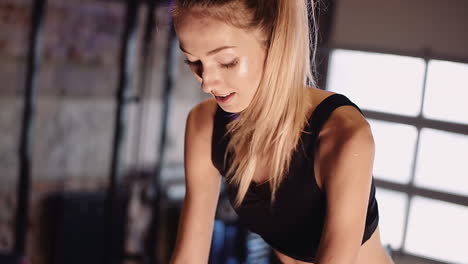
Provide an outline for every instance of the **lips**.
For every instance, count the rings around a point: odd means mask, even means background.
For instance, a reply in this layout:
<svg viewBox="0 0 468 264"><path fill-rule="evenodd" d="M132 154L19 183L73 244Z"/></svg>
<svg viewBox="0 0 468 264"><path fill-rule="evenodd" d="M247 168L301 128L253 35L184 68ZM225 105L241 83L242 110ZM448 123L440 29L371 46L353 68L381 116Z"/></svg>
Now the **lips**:
<svg viewBox="0 0 468 264"><path fill-rule="evenodd" d="M228 95L224 97L222 96L215 95L216 100L220 103L227 103L235 94L233 91L232 93L226 94Z"/></svg>
<svg viewBox="0 0 468 264"><path fill-rule="evenodd" d="M228 96L233 93L226 93L224 94L215 94L214 93L215 97L219 97L223 98Z"/></svg>

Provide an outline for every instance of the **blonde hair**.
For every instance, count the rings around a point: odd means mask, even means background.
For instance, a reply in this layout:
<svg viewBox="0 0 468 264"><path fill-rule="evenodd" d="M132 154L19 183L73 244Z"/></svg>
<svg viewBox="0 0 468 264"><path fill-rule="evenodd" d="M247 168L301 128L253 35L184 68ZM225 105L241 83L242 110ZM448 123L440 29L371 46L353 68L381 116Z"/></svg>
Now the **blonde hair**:
<svg viewBox="0 0 468 264"><path fill-rule="evenodd" d="M292 156L295 151L308 120L311 103L307 94L307 85L316 86L311 67L314 60L317 43L317 23L313 12L314 8L314 0L176 0L172 13L175 22L182 18L185 10L195 8L203 8L202 15L214 17L238 27L247 29L260 28L266 36L265 45L267 49L263 75L255 95L247 108L240 113L238 117L227 124L227 133L231 136L225 155L225 162L227 162L227 153L232 153L231 165L225 176L229 180L229 184L238 184L238 191L234 204L235 208L240 206L252 182L257 170L262 169L269 175L272 205L274 203L276 193L290 165ZM310 54L312 38L309 28L309 12L312 19L314 39L312 49L314 53ZM265 164L269 165L260 168L259 164Z"/></svg>

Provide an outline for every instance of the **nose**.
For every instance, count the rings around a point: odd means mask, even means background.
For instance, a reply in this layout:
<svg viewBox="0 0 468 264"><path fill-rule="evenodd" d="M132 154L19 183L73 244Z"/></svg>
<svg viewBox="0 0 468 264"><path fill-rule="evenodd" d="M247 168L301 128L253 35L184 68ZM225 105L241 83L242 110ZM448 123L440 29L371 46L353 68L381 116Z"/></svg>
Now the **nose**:
<svg viewBox="0 0 468 264"><path fill-rule="evenodd" d="M202 91L206 93L211 94L213 90L212 85L207 83L204 79L202 79L202 83L201 85Z"/></svg>
<svg viewBox="0 0 468 264"><path fill-rule="evenodd" d="M204 92L210 94L215 90L215 88L219 83L219 81L217 77L215 72L210 72L205 70L204 72L203 70L201 81L201 87L203 91Z"/></svg>

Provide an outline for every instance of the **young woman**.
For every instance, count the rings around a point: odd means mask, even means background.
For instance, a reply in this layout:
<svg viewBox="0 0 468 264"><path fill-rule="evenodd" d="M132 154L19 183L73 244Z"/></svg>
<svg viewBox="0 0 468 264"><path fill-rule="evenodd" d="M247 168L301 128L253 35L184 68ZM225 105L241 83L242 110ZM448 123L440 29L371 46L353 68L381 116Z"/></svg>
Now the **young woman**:
<svg viewBox="0 0 468 264"><path fill-rule="evenodd" d="M221 182L220 174L227 179L230 200L241 220L250 230L261 235L272 248L282 263L357 264L386 264L393 263L381 244L378 225L378 211L372 175L374 144L369 125L358 108L345 96L316 88L311 72L310 39L308 19L308 0L176 0L172 12L180 46L195 77L201 84L202 91L214 95L193 108L187 117L185 143L186 195L180 221L176 247L171 260L174 264L207 263L212 235L214 218Z"/></svg>

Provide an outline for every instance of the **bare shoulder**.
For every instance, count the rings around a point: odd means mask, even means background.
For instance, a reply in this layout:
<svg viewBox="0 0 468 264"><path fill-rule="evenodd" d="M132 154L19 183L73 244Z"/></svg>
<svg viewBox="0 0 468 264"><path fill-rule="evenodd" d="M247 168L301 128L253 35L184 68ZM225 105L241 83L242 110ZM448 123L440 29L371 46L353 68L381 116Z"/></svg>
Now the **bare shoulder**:
<svg viewBox="0 0 468 264"><path fill-rule="evenodd" d="M198 193L217 192L219 181L218 172L211 160L211 147L214 112L215 114L217 104L211 100L207 99L192 108L187 118L184 149L184 160L186 172L187 183L187 193Z"/></svg>
<svg viewBox="0 0 468 264"><path fill-rule="evenodd" d="M319 150L325 155L337 155L346 150L353 149L353 151L358 151L366 149L372 149L374 143L370 125L361 113L353 106L346 105L337 108L332 113L319 134L319 138L320 146Z"/></svg>
<svg viewBox="0 0 468 264"><path fill-rule="evenodd" d="M331 113L328 119L323 126L319 134L320 141L322 141L326 138L330 138L332 142L339 139L343 140L357 133L370 133L370 126L368 122L358 109L353 106L349 105L345 105L337 108ZM317 105L322 101L328 97L336 93L327 91L323 91L318 92L316 97L317 99L315 105Z"/></svg>
<svg viewBox="0 0 468 264"><path fill-rule="evenodd" d="M329 118L328 122L325 123L324 128L337 129L343 132L347 131L350 132L364 128L370 125L369 124L360 111L353 106L348 105L344 105L339 107L332 112Z"/></svg>
<svg viewBox="0 0 468 264"><path fill-rule="evenodd" d="M189 126L196 135L200 136L204 136L207 138L211 138L211 134L213 127L214 116L216 112L217 107L217 103L212 97L201 102L193 107L189 113L187 120L187 126Z"/></svg>
<svg viewBox="0 0 468 264"><path fill-rule="evenodd" d="M217 177L218 173L211 159L211 151L214 117L217 107L217 103L212 99L207 99L193 107L189 113L186 122L186 127L184 149L184 155L186 174L191 180L195 179L197 181L206 182L208 175L213 175L212 179L215 179L217 185Z"/></svg>
<svg viewBox="0 0 468 264"><path fill-rule="evenodd" d="M350 105L345 105L337 108L331 113L329 118L325 123L319 133L315 164L316 169L316 178L320 187L325 180L325 174L322 170L326 170L330 166L338 164L338 159L342 157L356 153L374 153L374 143L371 128L368 122L358 109Z"/></svg>

